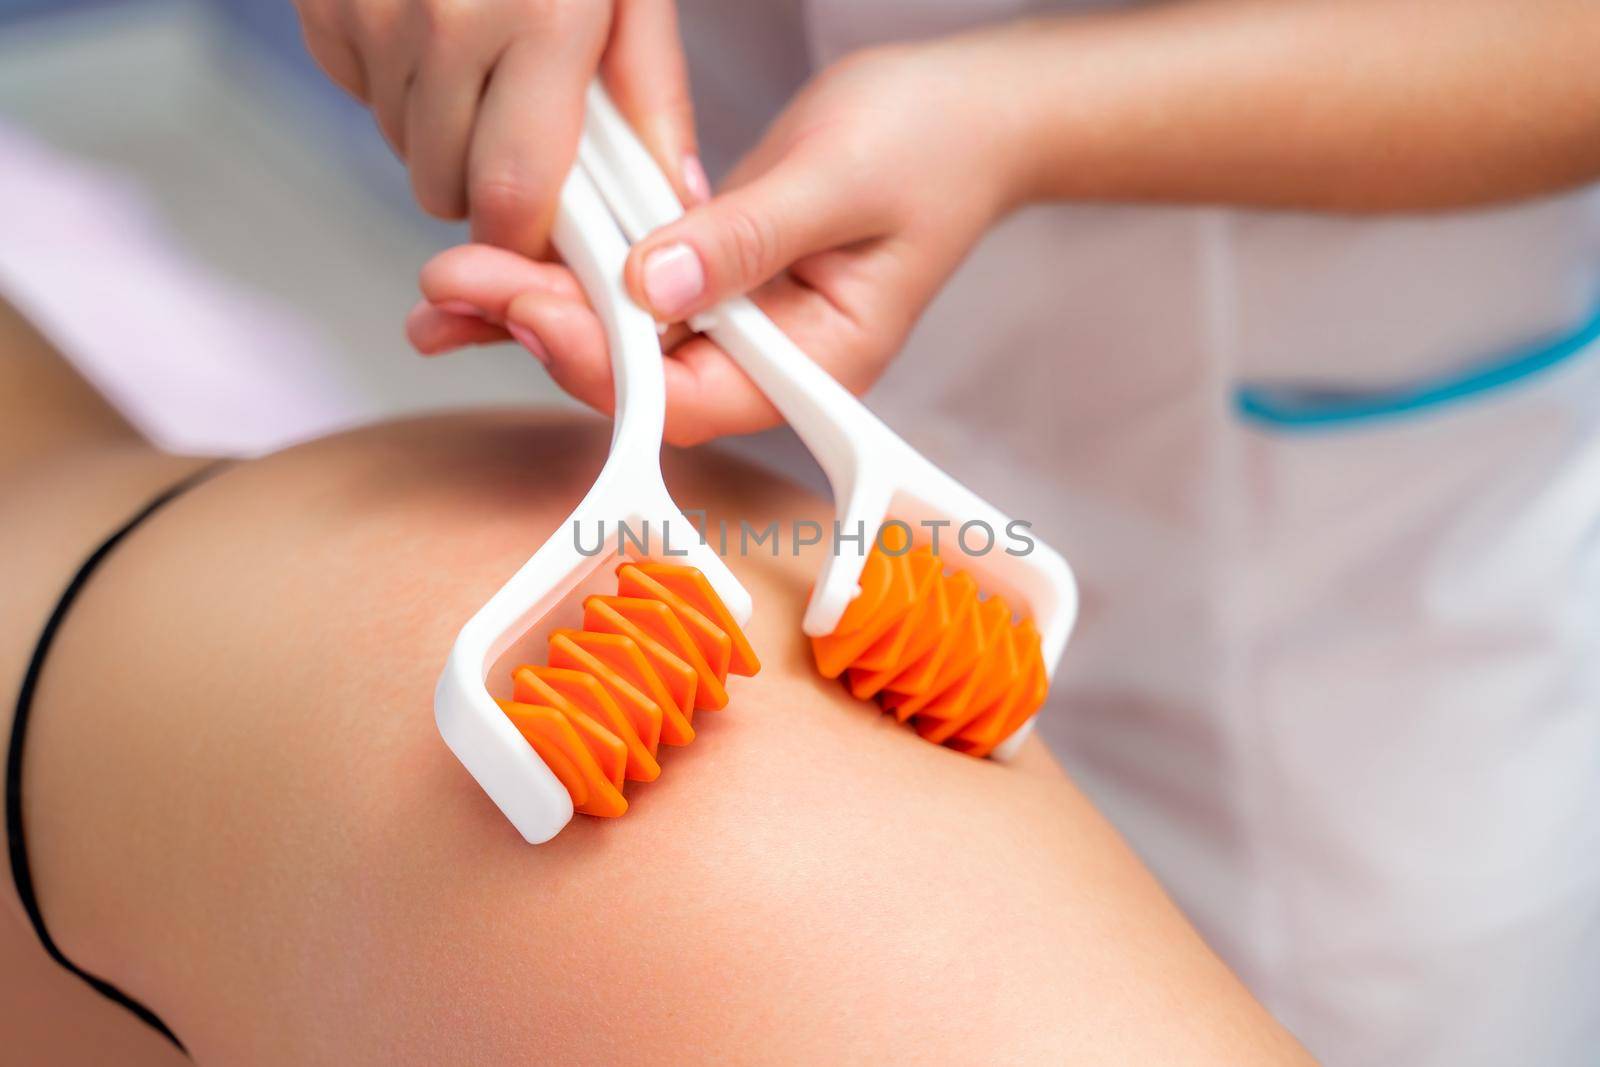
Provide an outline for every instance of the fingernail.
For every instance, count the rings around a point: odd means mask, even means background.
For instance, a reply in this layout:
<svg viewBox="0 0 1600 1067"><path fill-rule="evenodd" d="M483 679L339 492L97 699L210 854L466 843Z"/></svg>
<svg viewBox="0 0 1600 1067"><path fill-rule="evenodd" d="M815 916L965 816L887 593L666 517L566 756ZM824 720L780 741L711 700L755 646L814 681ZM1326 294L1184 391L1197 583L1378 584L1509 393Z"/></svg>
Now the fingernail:
<svg viewBox="0 0 1600 1067"><path fill-rule="evenodd" d="M505 325L507 330L515 340L533 354L544 367L549 367L551 358L550 353L538 336L531 329L516 323L509 322Z"/></svg>
<svg viewBox="0 0 1600 1067"><path fill-rule="evenodd" d="M453 314L484 319L488 318L483 310L466 301L458 299L452 299L439 302L433 305L441 310Z"/></svg>
<svg viewBox="0 0 1600 1067"><path fill-rule="evenodd" d="M647 300L658 314L670 316L687 309L701 294L705 285L704 271L697 253L685 243L677 242L657 249L648 254L643 264L643 286Z"/></svg>
<svg viewBox="0 0 1600 1067"><path fill-rule="evenodd" d="M704 203L712 197L708 178L703 166L697 156L691 154L685 156L682 165L682 177L684 185L693 203Z"/></svg>

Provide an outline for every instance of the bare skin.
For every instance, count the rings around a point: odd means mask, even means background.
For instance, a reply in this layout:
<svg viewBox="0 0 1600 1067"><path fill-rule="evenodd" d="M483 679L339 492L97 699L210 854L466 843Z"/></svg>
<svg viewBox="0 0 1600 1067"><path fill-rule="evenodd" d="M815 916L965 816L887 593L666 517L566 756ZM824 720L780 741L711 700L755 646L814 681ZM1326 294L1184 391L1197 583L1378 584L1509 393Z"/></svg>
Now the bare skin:
<svg viewBox="0 0 1600 1067"><path fill-rule="evenodd" d="M687 203L710 194L696 151L686 72L672 0L295 0L308 50L332 80L372 110L379 129L408 168L418 205L439 218L471 218L476 239L533 253L544 244L557 192L575 154L585 88L598 73Z"/></svg>
<svg viewBox="0 0 1600 1067"><path fill-rule="evenodd" d="M26 764L27 830L45 917L68 956L152 1006L205 1063L845 1062L1302 1063L1306 1057L1211 953L1132 854L1035 743L1009 767L931 747L814 675L796 621L816 560L757 557L733 561L760 606L749 630L765 669L735 686L729 708L697 716L695 744L666 753L660 782L630 788L631 812L615 822L580 817L548 846L526 846L439 741L430 714L432 683L457 626L557 524L599 467L607 434L602 424L507 414L430 419L363 430L229 469L161 512L122 546L86 590L53 650L35 708ZM103 408L80 435L10 465L0 503L0 582L18 606L0 621L0 681L13 690L48 605L91 544L193 463L143 448ZM51 966L10 919L0 945L6 981L27 987L37 1010L0 1020L54 1062L174 1062L154 1036ZM678 498L760 523L821 515L818 501L724 458L674 453L668 477ZM74 395L71 376L37 358L28 372ZM0 369L9 378L30 361L12 334Z"/></svg>
<svg viewBox="0 0 1600 1067"><path fill-rule="evenodd" d="M1552 193L1600 179L1600 16L1591 0L1189 0L996 24L960 35L858 51L816 74L731 173L717 195L633 246L626 275L633 296L664 322L681 322L735 294L750 292L786 333L850 389L862 392L881 375L932 298L995 220L1021 205L1058 200L1206 204L1364 213L1463 209ZM407 324L414 345L427 354L511 336L534 352L568 393L603 411L610 397L604 334L576 287L547 265L532 267L480 247L446 251L423 272L424 297ZM682 444L757 430L779 421L769 402L710 339L678 330L667 366L669 439Z"/></svg>

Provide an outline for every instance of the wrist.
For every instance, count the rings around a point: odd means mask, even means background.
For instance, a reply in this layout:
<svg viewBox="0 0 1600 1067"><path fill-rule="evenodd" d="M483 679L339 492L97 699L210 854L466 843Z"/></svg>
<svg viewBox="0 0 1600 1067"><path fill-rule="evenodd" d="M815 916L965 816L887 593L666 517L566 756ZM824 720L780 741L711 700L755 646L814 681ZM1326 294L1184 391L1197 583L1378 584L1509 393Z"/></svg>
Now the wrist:
<svg viewBox="0 0 1600 1067"><path fill-rule="evenodd" d="M1044 141L1049 134L1045 88L1035 64L1028 38L1043 28L1032 20L1003 24L933 42L926 46L951 90L950 111L958 141L954 150L978 162L977 193L991 205L996 218L1044 197L1042 156L1052 155Z"/></svg>
<svg viewBox="0 0 1600 1067"><path fill-rule="evenodd" d="M949 71L967 128L973 131L973 149L981 149L998 216L1034 202L1066 199L1093 199L1108 195L1117 165L1113 102L1090 85L1106 64L1082 43L1113 23L1110 17L1075 15L1020 19L931 42L927 47L940 53L938 61Z"/></svg>
<svg viewBox="0 0 1600 1067"><path fill-rule="evenodd" d="M875 79L879 85L894 86L911 95L899 109L928 134L920 139L905 138L906 147L918 142L928 147L903 158L919 186L937 186L966 214L985 225L1021 205L1029 196L1032 168L1028 165L1029 133L1038 121L1030 114L1035 105L1014 90L1014 80L1006 70L1006 49L992 30L919 42L878 46L849 60L874 67L885 76Z"/></svg>

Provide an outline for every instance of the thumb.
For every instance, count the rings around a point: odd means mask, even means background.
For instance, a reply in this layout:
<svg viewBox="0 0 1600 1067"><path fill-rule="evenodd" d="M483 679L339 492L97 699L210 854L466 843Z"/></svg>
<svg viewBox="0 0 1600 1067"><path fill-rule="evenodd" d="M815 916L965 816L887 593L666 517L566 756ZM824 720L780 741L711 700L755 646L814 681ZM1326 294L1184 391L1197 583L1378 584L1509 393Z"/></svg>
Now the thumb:
<svg viewBox="0 0 1600 1067"><path fill-rule="evenodd" d="M768 172L691 210L684 217L652 233L631 250L624 277L633 297L662 321L682 321L726 299L749 292L809 255L879 235L884 220L870 208L870 199L836 179L828 157L813 151L785 156Z"/></svg>
<svg viewBox="0 0 1600 1067"><path fill-rule="evenodd" d="M675 0L617 0L613 17L611 35L601 62L602 77L619 110L644 142L684 204L697 204L709 198L710 188L696 148L693 109L687 71L678 28Z"/></svg>

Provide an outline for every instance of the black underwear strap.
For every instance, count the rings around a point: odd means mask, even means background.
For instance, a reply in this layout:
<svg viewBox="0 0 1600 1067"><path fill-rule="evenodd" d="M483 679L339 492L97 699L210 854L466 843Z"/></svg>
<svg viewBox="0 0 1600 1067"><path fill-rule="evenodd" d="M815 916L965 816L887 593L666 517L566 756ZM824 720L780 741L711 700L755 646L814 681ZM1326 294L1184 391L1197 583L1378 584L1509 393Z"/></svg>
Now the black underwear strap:
<svg viewBox="0 0 1600 1067"><path fill-rule="evenodd" d="M37 685L50 648L65 617L92 574L126 536L173 499L214 473L221 464L214 464L201 469L160 494L100 544L76 571L58 600L35 645L18 696L6 762L6 830L12 876L23 907L38 939L51 958L111 1001L123 1006L186 1053L185 1046L162 1020L148 1008L107 981L90 974L66 958L46 928L36 896L26 845L23 816L22 771L26 731Z"/></svg>

